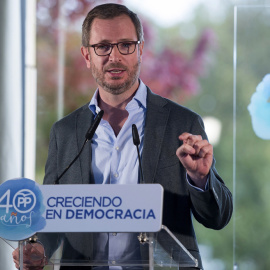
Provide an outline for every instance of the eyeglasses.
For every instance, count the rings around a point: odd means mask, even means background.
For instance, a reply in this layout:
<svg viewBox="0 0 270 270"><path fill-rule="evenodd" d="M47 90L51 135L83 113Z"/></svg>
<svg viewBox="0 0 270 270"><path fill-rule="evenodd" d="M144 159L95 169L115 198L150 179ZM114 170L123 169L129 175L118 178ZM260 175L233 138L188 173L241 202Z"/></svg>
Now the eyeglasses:
<svg viewBox="0 0 270 270"><path fill-rule="evenodd" d="M136 45L141 43L141 41L124 41L126 42L110 43L102 43L90 45L87 47L93 47L95 52L98 56L106 56L111 54L112 50L115 45L117 46L118 50L122 55L126 55L134 53L136 46Z"/></svg>

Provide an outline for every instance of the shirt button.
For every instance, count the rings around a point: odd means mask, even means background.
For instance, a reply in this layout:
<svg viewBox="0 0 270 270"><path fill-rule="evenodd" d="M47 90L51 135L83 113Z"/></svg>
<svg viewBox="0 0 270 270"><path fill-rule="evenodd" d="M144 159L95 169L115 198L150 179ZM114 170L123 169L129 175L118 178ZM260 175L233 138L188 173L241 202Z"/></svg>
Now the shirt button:
<svg viewBox="0 0 270 270"><path fill-rule="evenodd" d="M119 146L116 146L115 149L117 152L119 150Z"/></svg>
<svg viewBox="0 0 270 270"><path fill-rule="evenodd" d="M116 236L118 234L116 233L112 233L113 236Z"/></svg>
<svg viewBox="0 0 270 270"><path fill-rule="evenodd" d="M115 265L116 263L116 261L112 261L112 264Z"/></svg>
<svg viewBox="0 0 270 270"><path fill-rule="evenodd" d="M119 176L118 173L114 173L114 177L117 178Z"/></svg>

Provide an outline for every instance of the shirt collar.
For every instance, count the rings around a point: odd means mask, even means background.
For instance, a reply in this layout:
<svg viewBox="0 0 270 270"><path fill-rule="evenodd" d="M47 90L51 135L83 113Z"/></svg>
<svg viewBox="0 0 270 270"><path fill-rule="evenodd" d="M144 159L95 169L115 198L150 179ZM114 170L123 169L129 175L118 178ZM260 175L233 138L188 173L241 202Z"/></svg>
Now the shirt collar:
<svg viewBox="0 0 270 270"><path fill-rule="evenodd" d="M132 100L136 100L140 106L143 106L146 110L146 105L147 89L146 85L139 79L139 86L133 98L130 102L132 102ZM97 98L99 89L97 88L88 106L94 115L98 114L101 109L99 108Z"/></svg>

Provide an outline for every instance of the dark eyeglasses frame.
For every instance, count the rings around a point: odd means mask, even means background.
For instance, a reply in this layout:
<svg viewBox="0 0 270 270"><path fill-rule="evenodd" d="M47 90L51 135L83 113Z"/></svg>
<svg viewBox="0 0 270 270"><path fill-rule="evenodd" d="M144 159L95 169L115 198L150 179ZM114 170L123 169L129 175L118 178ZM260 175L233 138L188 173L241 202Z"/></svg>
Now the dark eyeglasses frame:
<svg viewBox="0 0 270 270"><path fill-rule="evenodd" d="M110 55L112 51L114 46L117 46L117 48L120 54L125 55L133 54L135 52L136 46L137 44L141 44L141 41L120 41L122 42L114 43L101 43L89 45L86 47L90 47L94 48L94 50L96 54L96 55L101 56L105 56ZM134 50L132 52L128 53L122 53L119 49L118 45L122 43L128 43L135 44ZM103 55L103 54L101 55L96 52L96 47L101 45L105 45L110 46L110 52Z"/></svg>

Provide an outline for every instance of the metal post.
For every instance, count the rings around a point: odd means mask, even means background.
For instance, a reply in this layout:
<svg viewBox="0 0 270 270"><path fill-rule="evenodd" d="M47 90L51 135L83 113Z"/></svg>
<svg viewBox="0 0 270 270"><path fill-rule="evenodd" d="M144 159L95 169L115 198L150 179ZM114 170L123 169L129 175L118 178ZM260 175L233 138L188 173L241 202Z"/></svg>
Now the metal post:
<svg viewBox="0 0 270 270"><path fill-rule="evenodd" d="M153 270L154 268L154 248L153 233L150 233L149 236L149 270Z"/></svg>
<svg viewBox="0 0 270 270"><path fill-rule="evenodd" d="M20 241L18 242L19 246L18 244L19 250L19 266L20 266L19 270L23 270L23 255L24 241Z"/></svg>

